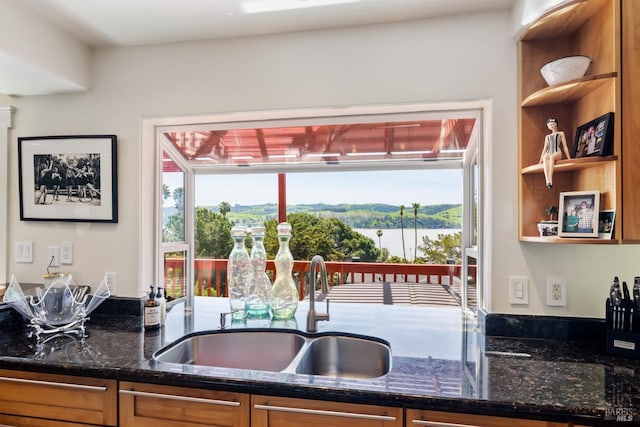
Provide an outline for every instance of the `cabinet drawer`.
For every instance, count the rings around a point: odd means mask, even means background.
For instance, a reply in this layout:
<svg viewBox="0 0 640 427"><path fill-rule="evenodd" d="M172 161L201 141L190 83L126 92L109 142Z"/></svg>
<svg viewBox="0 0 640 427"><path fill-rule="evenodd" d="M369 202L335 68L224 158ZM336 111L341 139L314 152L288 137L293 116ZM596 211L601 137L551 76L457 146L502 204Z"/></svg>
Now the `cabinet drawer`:
<svg viewBox="0 0 640 427"><path fill-rule="evenodd" d="M403 423L403 412L402 408L355 404L323 401L265 396L252 396L252 407L251 411L252 427L293 427L297 426L312 427L342 426L357 427L401 427Z"/></svg>
<svg viewBox="0 0 640 427"><path fill-rule="evenodd" d="M406 414L406 427L508 427L566 427L568 424L524 419L463 414L421 410L407 409Z"/></svg>
<svg viewBox="0 0 640 427"><path fill-rule="evenodd" d="M20 371L0 370L0 422L10 425L29 426L33 425L44 426L70 425L53 423L45 420L53 420L77 423L81 425L100 425L115 426L117 422L117 382L113 380L24 372ZM23 417L20 422L10 422L16 416Z"/></svg>
<svg viewBox="0 0 640 427"><path fill-rule="evenodd" d="M119 392L120 412L120 426L125 427L135 426L140 427L202 427L206 426L227 427L249 427L249 395L237 393L206 390L128 382L121 382Z"/></svg>

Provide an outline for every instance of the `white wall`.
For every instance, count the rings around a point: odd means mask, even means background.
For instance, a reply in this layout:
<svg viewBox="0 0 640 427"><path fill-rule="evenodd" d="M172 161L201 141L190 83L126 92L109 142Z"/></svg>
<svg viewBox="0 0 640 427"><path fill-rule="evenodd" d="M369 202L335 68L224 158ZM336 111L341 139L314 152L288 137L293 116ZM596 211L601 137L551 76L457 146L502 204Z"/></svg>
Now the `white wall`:
<svg viewBox="0 0 640 427"><path fill-rule="evenodd" d="M142 259L139 248L149 243L140 239L141 226L152 219L140 217L142 192L138 167L140 163L141 121L145 117L205 114L240 111L481 99L491 99L494 118L492 128L490 206L491 237L492 311L601 317L607 282L615 272L628 281L634 273L629 261L639 254L636 247L558 246L523 244L517 240L516 45L512 35L512 21L507 11L396 24L150 47L100 49L94 53L92 87L87 93L18 98L11 99L16 111L10 151L9 240L34 240L34 264L15 264L11 243L9 268L23 281L38 281L45 269L47 246L71 239L74 244L74 264L69 269L80 282L96 283L105 271L118 271L119 295L137 296L149 283L140 283L140 265L149 265L151 259ZM119 224L19 222L16 137L23 136L114 132L119 137ZM565 276L569 281L568 307L552 309L543 306L543 277L550 274ZM532 280L529 307L510 307L506 292L508 274L529 275Z"/></svg>

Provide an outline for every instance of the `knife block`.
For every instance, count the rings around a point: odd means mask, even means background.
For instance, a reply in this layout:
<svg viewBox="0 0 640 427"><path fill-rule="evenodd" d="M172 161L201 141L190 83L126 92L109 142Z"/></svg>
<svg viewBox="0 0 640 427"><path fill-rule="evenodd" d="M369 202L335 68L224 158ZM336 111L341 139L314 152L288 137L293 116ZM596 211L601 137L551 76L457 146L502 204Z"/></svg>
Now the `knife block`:
<svg viewBox="0 0 640 427"><path fill-rule="evenodd" d="M640 359L640 310L633 309L633 302L629 300L623 300L621 306L612 306L609 299L606 300L606 326L607 332L606 336L608 353L620 355L635 359Z"/></svg>

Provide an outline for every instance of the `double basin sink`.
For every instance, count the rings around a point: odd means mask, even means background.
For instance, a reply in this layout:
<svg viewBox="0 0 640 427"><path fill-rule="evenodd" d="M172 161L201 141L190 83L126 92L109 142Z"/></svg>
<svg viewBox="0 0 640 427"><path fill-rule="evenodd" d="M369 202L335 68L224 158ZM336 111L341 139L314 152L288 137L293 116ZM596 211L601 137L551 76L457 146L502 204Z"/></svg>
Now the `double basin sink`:
<svg viewBox="0 0 640 427"><path fill-rule="evenodd" d="M385 376L391 369L391 350L388 343L377 338L353 334L333 333L309 334L293 330L267 329L236 329L199 332L186 335L156 352L152 357L156 362L278 372L346 378L363 379Z"/></svg>

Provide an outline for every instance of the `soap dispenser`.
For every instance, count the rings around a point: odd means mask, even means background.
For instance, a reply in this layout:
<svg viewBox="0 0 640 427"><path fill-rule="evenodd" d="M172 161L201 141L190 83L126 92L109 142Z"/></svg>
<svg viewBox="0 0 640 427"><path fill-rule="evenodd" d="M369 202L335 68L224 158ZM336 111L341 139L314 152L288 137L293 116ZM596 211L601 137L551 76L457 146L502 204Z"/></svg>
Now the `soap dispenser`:
<svg viewBox="0 0 640 427"><path fill-rule="evenodd" d="M160 328L161 320L160 303L156 299L153 285L151 285L147 300L144 303L144 330L155 330Z"/></svg>

